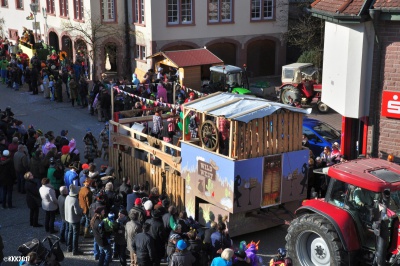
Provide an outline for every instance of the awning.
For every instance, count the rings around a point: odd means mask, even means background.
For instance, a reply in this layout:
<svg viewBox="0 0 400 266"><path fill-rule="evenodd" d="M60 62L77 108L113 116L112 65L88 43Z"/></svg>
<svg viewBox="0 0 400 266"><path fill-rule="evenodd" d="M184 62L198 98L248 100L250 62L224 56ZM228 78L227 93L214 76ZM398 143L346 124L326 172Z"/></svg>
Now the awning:
<svg viewBox="0 0 400 266"><path fill-rule="evenodd" d="M246 95L241 95L229 93L216 93L206 97L197 99L195 101L184 104L185 109L187 109L216 116L222 116L226 118L246 123L254 119L262 118L270 115L276 111L283 108L291 111L306 114L310 114L312 110L311 108L304 109L290 106L285 104L274 102L264 99Z"/></svg>

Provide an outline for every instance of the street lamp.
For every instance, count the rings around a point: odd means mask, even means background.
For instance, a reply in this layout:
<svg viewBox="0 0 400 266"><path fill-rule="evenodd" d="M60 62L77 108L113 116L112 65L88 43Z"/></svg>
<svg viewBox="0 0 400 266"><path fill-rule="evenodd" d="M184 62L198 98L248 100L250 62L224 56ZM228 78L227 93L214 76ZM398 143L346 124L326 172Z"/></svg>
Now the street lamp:
<svg viewBox="0 0 400 266"><path fill-rule="evenodd" d="M30 4L30 8L34 16L34 20L35 34L35 42L36 44L37 32L36 17L38 10L39 4L35 2Z"/></svg>
<svg viewBox="0 0 400 266"><path fill-rule="evenodd" d="M46 44L50 44L48 42L48 32L47 17L47 9L43 7L42 10L43 16L45 20L45 32L46 36L45 37L46 40Z"/></svg>

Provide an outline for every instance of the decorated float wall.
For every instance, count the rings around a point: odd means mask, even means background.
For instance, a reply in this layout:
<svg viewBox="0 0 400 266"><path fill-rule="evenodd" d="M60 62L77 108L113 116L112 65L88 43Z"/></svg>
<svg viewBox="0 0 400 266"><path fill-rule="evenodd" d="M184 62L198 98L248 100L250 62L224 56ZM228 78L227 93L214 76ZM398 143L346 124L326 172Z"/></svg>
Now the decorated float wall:
<svg viewBox="0 0 400 266"><path fill-rule="evenodd" d="M196 216L195 211L196 206L195 199L197 197L229 213L245 212L263 207L268 207L284 203L301 200L306 197L307 189L306 175L309 150L303 150L263 157L238 161L234 161L222 156L208 152L196 146L186 143L181 143L182 159L182 167L181 172L186 184L186 195L191 195L186 198L185 204L188 215Z"/></svg>

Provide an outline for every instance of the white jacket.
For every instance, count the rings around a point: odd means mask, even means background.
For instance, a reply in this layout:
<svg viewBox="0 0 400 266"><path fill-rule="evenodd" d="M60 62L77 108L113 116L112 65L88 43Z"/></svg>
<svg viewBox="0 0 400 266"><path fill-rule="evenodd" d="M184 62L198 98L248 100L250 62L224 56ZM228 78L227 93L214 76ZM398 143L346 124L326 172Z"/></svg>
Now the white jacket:
<svg viewBox="0 0 400 266"><path fill-rule="evenodd" d="M58 206L58 201L56 197L55 191L51 185L49 184L45 184L47 185L42 185L39 190L40 195L42 199L42 206L43 210L48 211L53 211L57 210Z"/></svg>

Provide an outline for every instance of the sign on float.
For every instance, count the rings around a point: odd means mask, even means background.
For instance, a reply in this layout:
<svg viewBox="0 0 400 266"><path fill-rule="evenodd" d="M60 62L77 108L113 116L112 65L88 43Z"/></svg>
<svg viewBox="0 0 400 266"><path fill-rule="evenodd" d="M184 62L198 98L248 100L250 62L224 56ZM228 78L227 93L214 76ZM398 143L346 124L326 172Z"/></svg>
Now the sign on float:
<svg viewBox="0 0 400 266"><path fill-rule="evenodd" d="M383 91L382 104L382 116L384 116L394 118L400 118L400 91Z"/></svg>

